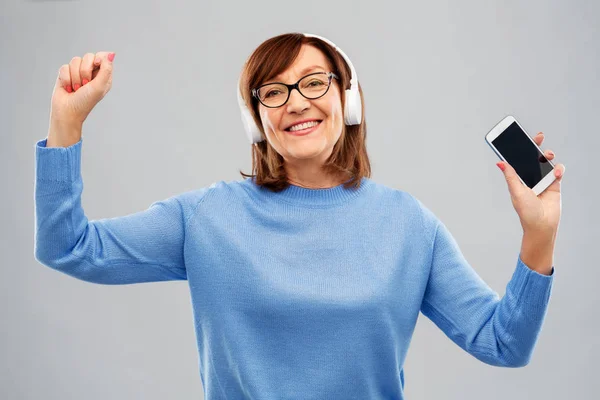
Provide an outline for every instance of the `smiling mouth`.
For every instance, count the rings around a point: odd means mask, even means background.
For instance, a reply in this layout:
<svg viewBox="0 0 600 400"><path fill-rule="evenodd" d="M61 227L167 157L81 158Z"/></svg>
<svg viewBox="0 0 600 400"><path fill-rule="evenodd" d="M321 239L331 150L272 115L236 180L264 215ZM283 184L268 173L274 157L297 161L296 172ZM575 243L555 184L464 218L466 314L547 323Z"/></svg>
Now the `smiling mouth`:
<svg viewBox="0 0 600 400"><path fill-rule="evenodd" d="M291 126L290 128L283 129L287 132L294 133L298 132L302 132L306 130L309 130L320 125L320 123L324 120L316 120L317 123L318 124L311 127L305 129L293 131L290 130Z"/></svg>

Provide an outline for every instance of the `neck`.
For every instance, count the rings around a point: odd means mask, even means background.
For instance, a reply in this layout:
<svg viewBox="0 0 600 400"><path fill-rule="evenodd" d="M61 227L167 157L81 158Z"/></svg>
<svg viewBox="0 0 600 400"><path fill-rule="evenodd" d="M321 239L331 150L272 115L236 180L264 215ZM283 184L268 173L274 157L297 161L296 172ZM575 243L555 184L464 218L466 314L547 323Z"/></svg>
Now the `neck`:
<svg viewBox="0 0 600 400"><path fill-rule="evenodd" d="M322 165L316 163L312 160L300 160L302 161L286 162L285 166L288 182L294 185L306 188L312 189L331 188L339 185L349 180L351 176L347 174L334 174L328 173L323 170Z"/></svg>
<svg viewBox="0 0 600 400"><path fill-rule="evenodd" d="M314 189L331 188L339 185L347 181L351 177L345 176L336 176L336 177L328 175L315 176L315 175L299 177L295 175L288 175L288 183L305 188Z"/></svg>

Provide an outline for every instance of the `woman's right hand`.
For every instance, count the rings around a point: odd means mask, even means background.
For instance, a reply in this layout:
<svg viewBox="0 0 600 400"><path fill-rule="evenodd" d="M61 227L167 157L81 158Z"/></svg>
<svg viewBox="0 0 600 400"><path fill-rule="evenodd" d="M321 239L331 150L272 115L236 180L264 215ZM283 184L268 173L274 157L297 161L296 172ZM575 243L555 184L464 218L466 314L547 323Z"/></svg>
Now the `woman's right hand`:
<svg viewBox="0 0 600 400"><path fill-rule="evenodd" d="M70 135L70 143L79 138L73 137L73 131L80 131L84 121L94 107L106 94L112 88L112 78L114 53L104 52L87 53L82 57L73 57L69 64L65 64L60 67L52 96L50 116L50 129L56 142L64 142L62 135Z"/></svg>

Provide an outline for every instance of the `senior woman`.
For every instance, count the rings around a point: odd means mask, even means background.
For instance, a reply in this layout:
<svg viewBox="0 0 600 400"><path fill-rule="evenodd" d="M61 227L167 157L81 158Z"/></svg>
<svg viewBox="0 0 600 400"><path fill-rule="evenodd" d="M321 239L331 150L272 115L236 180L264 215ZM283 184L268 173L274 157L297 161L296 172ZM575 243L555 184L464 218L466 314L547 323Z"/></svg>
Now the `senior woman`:
<svg viewBox="0 0 600 400"><path fill-rule="evenodd" d="M545 317L553 280L553 251L560 215L560 174L565 166L556 166L557 180L538 197L520 182L509 164L502 163L511 198L524 230L523 245L515 257L516 267L501 299L472 269L446 226L414 196L402 190L387 187L370 179L363 97L356 72L348 57L327 38L292 32L267 39L251 54L244 66L237 88L245 131L252 146L252 173L240 181L218 182L153 203L147 210L116 218L88 221L81 206L82 180L80 168L83 120L111 88L114 53L89 53L61 67L53 95L49 137L36 143L36 228L35 257L42 264L84 281L105 284L124 284L187 279L192 300L201 378L206 399L404 399L404 363L419 312L428 317L457 345L486 364L519 368L529 362ZM543 139L541 134L534 139L539 146Z"/></svg>

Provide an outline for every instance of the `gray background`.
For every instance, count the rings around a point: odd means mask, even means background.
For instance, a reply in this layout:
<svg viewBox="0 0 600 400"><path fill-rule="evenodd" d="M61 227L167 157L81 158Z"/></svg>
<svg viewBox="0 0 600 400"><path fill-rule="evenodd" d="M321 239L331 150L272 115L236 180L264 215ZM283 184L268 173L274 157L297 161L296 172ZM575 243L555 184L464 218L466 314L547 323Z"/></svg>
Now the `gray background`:
<svg viewBox="0 0 600 400"><path fill-rule="evenodd" d="M0 148L2 277L0 281L0 399L203 399L187 281L117 286L96 285L79 281L41 265L34 258L34 145L47 135L51 93L60 65L87 52L116 51L113 87L85 121L82 169L84 178L83 206L89 219L126 215L147 208L152 202L220 180L242 179L237 170L251 171L250 146L243 132L235 95L235 85L244 60L263 40L280 33L298 31L324 35L343 49L353 61L365 94L369 152L375 181L410 192L430 207L451 230L467 259L488 284L502 296L514 270L523 234L495 155L483 139L488 130L505 115L514 114L531 136L542 130L547 136L541 148L556 151L555 162L567 165L563 185L563 212L555 250L556 277L549 309L531 364L518 370L486 366L456 346L422 314L419 319L405 366L407 399L593 399L600 388L595 373L599 350L597 241L598 237L598 184L591 167L599 142L595 117L599 107L599 10L597 1L397 2L224 2L65 2L3 0L0 6L0 114L2 142Z"/></svg>

